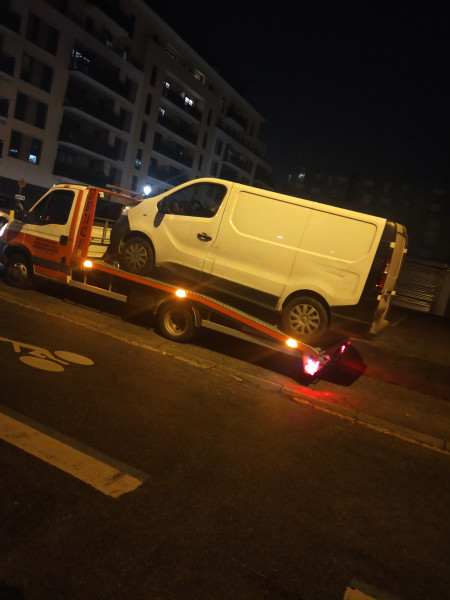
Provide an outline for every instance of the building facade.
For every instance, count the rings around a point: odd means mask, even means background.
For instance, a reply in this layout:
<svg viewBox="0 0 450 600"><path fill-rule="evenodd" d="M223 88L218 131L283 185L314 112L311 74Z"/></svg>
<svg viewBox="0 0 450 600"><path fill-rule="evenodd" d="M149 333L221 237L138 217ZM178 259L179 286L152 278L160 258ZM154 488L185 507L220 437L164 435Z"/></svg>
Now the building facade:
<svg viewBox="0 0 450 600"><path fill-rule="evenodd" d="M188 180L206 176L218 177L261 187L270 187L270 169L264 158L266 148L258 136L264 118L142 0L10 0L2 11L0 32L0 194L8 196L19 191L17 184L19 180L27 184L23 193L32 193L61 182L77 182L102 187L115 186L140 193L149 185L157 193Z"/></svg>

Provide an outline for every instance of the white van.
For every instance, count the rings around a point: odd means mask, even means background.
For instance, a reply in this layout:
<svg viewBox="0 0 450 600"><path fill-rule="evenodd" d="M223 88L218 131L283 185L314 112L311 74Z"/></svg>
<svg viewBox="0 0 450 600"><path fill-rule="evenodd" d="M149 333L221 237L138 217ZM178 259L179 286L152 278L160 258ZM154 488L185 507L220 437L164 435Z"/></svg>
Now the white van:
<svg viewBox="0 0 450 600"><path fill-rule="evenodd" d="M386 324L385 317L398 275L407 241L405 228L385 219L218 179L197 179L174 188L158 196L146 199L123 213L111 232L111 244L105 259L119 261L121 267L135 274L164 276L163 271L197 284L212 295L225 294L277 315L286 333L310 341L319 337L330 326L331 313L340 313L370 324L373 333Z"/></svg>

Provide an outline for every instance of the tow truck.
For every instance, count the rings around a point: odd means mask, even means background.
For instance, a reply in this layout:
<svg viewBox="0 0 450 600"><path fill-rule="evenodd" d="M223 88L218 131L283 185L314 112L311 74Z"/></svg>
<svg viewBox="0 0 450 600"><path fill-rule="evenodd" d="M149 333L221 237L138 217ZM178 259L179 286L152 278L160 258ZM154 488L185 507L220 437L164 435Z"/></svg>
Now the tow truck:
<svg viewBox="0 0 450 600"><path fill-rule="evenodd" d="M118 263L111 263L104 260L113 223L124 207L140 201L137 197L120 191L73 184L59 184L54 186L40 199L27 209L21 201L17 205L13 219L0 229L0 259L4 266L4 278L8 284L23 289L31 287L36 277L50 278L65 284L125 303L128 308L136 307L154 314L159 332L170 341L190 342L201 327L215 331L280 352L298 357L305 375L312 378L328 363L338 360L351 342L346 336L338 332L329 331L315 346L287 335L276 326L234 306L190 288L173 282L136 275L122 269Z"/></svg>

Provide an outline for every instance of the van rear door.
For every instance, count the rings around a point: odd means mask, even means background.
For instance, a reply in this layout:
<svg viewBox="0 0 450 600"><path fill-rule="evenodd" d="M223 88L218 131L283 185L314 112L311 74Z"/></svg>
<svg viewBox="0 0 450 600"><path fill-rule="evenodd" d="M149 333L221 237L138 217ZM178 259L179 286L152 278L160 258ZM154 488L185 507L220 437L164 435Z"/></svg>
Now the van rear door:
<svg viewBox="0 0 450 600"><path fill-rule="evenodd" d="M372 334L376 334L387 325L386 316L392 300L392 298L395 294L395 288L403 261L404 256L407 251L407 235L406 228L402 225L395 223L395 241L390 241L390 247L393 253L387 258L382 281L380 281L379 286L381 290L378 299L378 305L374 320L370 332Z"/></svg>

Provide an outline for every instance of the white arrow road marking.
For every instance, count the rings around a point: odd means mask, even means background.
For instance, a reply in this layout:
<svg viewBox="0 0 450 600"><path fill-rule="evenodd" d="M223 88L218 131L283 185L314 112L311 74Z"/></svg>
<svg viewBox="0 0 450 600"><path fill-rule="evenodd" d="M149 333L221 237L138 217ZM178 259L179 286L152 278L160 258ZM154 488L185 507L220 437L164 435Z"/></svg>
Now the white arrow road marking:
<svg viewBox="0 0 450 600"><path fill-rule="evenodd" d="M73 440L68 443L60 441L51 435L47 434L24 422L26 419L14 413L14 417L9 416L14 412L4 407L0 407L0 439L9 443L48 463L88 484L104 494L117 498L123 494L135 490L146 478L145 474L141 473L136 476L125 472L134 470L120 463L120 469L113 465L118 465L119 461L102 455L102 461L92 455L100 456L98 452L92 450L92 454L84 452L74 447L77 443ZM55 437L59 435L54 432Z"/></svg>

